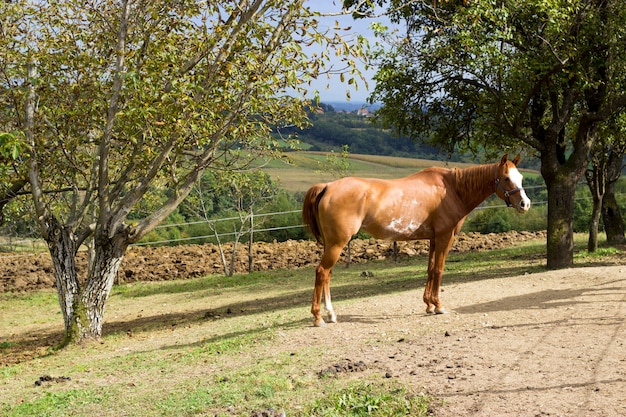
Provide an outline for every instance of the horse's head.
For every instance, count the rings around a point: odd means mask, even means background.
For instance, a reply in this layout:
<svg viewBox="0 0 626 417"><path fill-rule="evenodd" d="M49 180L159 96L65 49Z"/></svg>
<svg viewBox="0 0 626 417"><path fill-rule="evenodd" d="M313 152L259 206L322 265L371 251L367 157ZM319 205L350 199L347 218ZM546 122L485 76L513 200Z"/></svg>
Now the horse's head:
<svg viewBox="0 0 626 417"><path fill-rule="evenodd" d="M505 154L502 158L496 169L495 183L496 193L500 198L506 202L507 206L515 208L519 213L524 213L529 210L531 203L522 186L523 177L517 168L517 165L521 158L519 153L513 160L508 160L508 154Z"/></svg>

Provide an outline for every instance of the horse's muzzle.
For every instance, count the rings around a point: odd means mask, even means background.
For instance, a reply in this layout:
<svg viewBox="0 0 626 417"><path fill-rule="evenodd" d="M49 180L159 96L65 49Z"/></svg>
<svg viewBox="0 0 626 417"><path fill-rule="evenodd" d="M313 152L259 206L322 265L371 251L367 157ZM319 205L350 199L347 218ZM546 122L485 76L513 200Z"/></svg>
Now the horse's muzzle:
<svg viewBox="0 0 626 417"><path fill-rule="evenodd" d="M520 213L525 213L529 210L531 205L531 201L524 195L522 195L522 197L519 202L519 203L515 205L516 210Z"/></svg>

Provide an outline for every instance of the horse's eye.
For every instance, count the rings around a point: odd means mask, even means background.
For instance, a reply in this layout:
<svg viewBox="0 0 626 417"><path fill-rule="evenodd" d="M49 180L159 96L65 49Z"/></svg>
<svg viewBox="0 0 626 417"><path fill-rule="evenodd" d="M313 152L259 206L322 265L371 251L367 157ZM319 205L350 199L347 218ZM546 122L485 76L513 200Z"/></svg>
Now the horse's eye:
<svg viewBox="0 0 626 417"><path fill-rule="evenodd" d="M510 183L511 181L509 177L505 177L505 182Z"/></svg>

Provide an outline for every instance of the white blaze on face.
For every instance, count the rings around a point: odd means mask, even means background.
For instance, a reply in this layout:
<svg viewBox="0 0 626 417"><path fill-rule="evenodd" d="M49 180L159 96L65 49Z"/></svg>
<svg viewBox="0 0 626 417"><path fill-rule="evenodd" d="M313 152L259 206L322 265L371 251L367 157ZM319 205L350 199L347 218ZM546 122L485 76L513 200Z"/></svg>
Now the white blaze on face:
<svg viewBox="0 0 626 417"><path fill-rule="evenodd" d="M521 202L519 207L515 207L520 211L528 211L530 207L531 203L524 190L522 186L523 177L517 168L511 168L509 171L509 177L516 188L518 188L520 191Z"/></svg>

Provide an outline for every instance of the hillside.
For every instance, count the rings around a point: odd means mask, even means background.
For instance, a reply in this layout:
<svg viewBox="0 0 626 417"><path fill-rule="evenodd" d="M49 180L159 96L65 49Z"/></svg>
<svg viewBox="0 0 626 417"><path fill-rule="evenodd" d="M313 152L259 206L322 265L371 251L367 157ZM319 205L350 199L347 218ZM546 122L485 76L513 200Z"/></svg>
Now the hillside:
<svg viewBox="0 0 626 417"><path fill-rule="evenodd" d="M264 166L263 170L269 174L281 187L291 192L305 192L313 183L334 180L333 174L328 171L327 152L315 151L304 151L289 154L289 163L282 161L273 161ZM399 178L406 176L425 168L434 166L459 167L471 165L466 163L451 163L424 159L392 156L355 154L350 153L347 157L349 168L347 174L362 177L374 177L386 179Z"/></svg>
<svg viewBox="0 0 626 417"><path fill-rule="evenodd" d="M421 144L406 137L401 137L391 130L384 130L372 123L372 119L374 108L362 108L355 106L351 110L335 109L332 105L321 104L318 112L310 112L309 117L312 125L304 129L294 129L290 131L280 131L283 135L287 133L296 134L303 143L303 150L320 151L341 150L344 145L348 145L350 153L410 157L434 160L443 160L448 157L435 148Z"/></svg>

